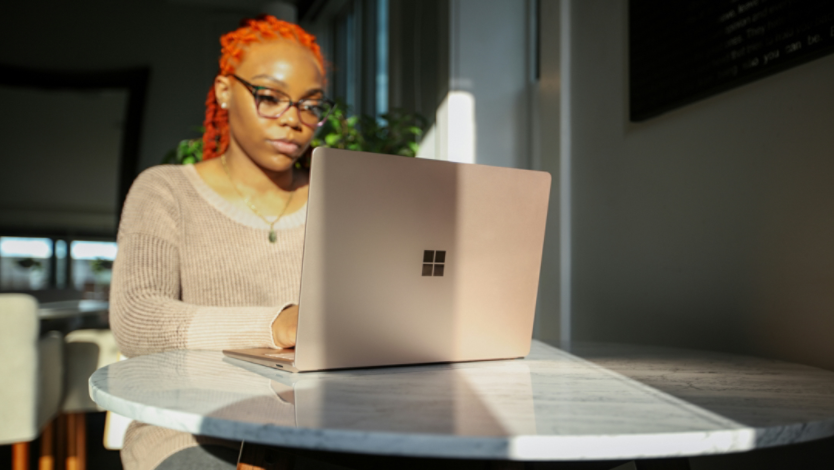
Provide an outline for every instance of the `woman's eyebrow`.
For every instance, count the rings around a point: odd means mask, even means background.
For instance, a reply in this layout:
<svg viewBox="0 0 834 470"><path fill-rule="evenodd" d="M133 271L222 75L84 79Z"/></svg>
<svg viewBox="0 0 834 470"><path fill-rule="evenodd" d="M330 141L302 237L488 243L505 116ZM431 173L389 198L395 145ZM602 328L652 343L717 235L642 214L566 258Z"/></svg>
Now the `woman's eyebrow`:
<svg viewBox="0 0 834 470"><path fill-rule="evenodd" d="M250 80L264 79L269 81L285 89L287 88L287 84L283 81L274 77L264 74L254 76ZM324 94L324 90L320 88L316 88L308 91L301 96L305 98L315 94Z"/></svg>
<svg viewBox="0 0 834 470"><path fill-rule="evenodd" d="M286 88L287 84L283 81L274 77L265 74L261 74L255 76L251 78L251 80L262 79L264 79L274 83L282 87Z"/></svg>
<svg viewBox="0 0 834 470"><path fill-rule="evenodd" d="M319 94L324 94L324 90L319 88L320 89L313 89L308 91L303 95L301 96L304 98L308 97L312 95Z"/></svg>

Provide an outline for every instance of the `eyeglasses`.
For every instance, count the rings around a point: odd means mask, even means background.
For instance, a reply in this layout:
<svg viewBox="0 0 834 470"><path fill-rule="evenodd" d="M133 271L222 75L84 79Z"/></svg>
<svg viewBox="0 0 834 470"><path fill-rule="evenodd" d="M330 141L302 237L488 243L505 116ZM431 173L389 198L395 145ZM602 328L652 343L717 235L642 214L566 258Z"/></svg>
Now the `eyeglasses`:
<svg viewBox="0 0 834 470"><path fill-rule="evenodd" d="M275 119L279 118L289 109L295 105L301 122L309 127L321 127L335 106L334 101L324 98L303 98L294 102L289 96L275 89L252 84L236 75L231 75L247 88L254 97L257 111L260 116L264 118Z"/></svg>

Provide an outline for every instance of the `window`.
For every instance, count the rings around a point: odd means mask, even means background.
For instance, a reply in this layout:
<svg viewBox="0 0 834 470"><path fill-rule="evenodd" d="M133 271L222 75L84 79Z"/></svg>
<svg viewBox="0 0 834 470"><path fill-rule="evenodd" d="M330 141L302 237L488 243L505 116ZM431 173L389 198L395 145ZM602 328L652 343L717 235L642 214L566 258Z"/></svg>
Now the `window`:
<svg viewBox="0 0 834 470"><path fill-rule="evenodd" d="M53 253L53 241L48 238L34 238L0 237L0 290L36 290L48 287Z"/></svg>
<svg viewBox="0 0 834 470"><path fill-rule="evenodd" d="M84 298L107 299L111 277L112 265L117 253L117 244L111 241L67 240L61 239L28 237L0 237L0 291L22 291L72 288L84 292Z"/></svg>
<svg viewBox="0 0 834 470"><path fill-rule="evenodd" d="M115 242L82 241L73 241L70 246L70 253L72 261L72 282L75 289L85 292L85 298L90 298L103 300L107 299L112 273L112 266L117 254L117 246Z"/></svg>
<svg viewBox="0 0 834 470"><path fill-rule="evenodd" d="M321 8L299 8L302 26L316 35L325 54L332 62L329 94L349 106L352 114L363 114L377 117L388 111L388 76L389 0L347 0L343 2L323 2Z"/></svg>

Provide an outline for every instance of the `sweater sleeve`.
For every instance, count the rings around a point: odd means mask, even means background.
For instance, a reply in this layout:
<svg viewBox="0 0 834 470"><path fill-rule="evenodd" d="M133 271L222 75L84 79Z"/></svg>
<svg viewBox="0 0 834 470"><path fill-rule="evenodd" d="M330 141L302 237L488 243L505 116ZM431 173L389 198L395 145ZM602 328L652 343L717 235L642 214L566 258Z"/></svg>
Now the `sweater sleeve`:
<svg viewBox="0 0 834 470"><path fill-rule="evenodd" d="M119 229L118 240L119 251L114 265L111 289L110 324L122 353L129 357L176 349L232 349L262 347L276 348L270 327L280 312L290 304L271 307L235 307L199 306L180 301L180 217L178 203L162 169L153 168L142 173L133 184L126 200Z"/></svg>

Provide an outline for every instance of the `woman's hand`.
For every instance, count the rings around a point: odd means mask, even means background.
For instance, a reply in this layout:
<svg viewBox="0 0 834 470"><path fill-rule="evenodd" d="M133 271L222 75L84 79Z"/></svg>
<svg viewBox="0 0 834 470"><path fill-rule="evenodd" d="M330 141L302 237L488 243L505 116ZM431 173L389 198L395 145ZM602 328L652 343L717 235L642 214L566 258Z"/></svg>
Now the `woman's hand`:
<svg viewBox="0 0 834 470"><path fill-rule="evenodd" d="M272 332L275 343L282 348L291 348L295 346L296 341L298 318L298 305L291 305L282 311L272 325Z"/></svg>

